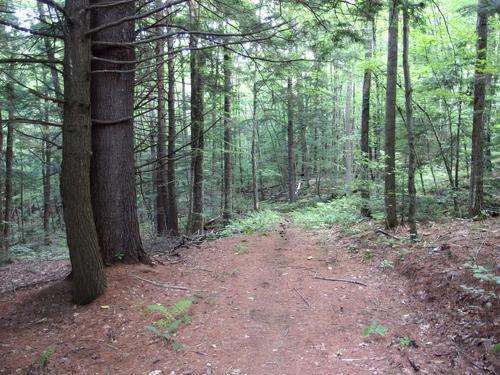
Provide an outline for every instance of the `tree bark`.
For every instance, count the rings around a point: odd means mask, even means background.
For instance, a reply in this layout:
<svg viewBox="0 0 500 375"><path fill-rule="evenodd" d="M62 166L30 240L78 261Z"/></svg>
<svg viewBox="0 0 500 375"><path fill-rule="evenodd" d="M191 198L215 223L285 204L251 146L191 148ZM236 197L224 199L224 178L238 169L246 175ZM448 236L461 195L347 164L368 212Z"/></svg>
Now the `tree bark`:
<svg viewBox="0 0 500 375"><path fill-rule="evenodd" d="M8 110L7 131L5 158L5 194L4 217L3 233L4 243L4 252L8 254L10 245L11 220L13 207L13 170L14 148L13 146L14 142L14 126L13 122L14 114L14 90L11 82L6 84L6 90Z"/></svg>
<svg viewBox="0 0 500 375"><path fill-rule="evenodd" d="M345 142L344 146L345 154L345 186L346 192L350 193L352 191L353 169L353 156L352 133L352 118L353 96L353 87L352 72L349 72L347 81L346 96L344 118Z"/></svg>
<svg viewBox="0 0 500 375"><path fill-rule="evenodd" d="M487 73L485 72L487 53L488 18L485 0L478 0L476 33L477 35L476 54L477 52L474 82L473 126L472 135L471 170L470 179L469 204L469 216L475 216L481 213L483 203L484 142L484 131L485 99L487 79Z"/></svg>
<svg viewBox="0 0 500 375"><path fill-rule="evenodd" d="M231 110L232 82L231 84L231 60L228 49L224 49L224 171L223 182L224 198L223 217L226 221L230 219L232 215L232 205L233 201L232 190L232 180L233 176L232 165L232 133Z"/></svg>
<svg viewBox="0 0 500 375"><path fill-rule="evenodd" d="M405 88L405 102L406 118L408 145L409 150L408 169L408 196L409 194L408 219L410 238L415 241L417 237L416 212L416 192L415 179L416 159L415 140L413 118L412 89L409 61L409 35L410 31L409 26L409 16L408 3L406 2L403 8L403 61Z"/></svg>
<svg viewBox="0 0 500 375"><path fill-rule="evenodd" d="M48 126L43 126L43 154L42 158L43 162L43 197L44 205L43 218L44 240L45 245L51 245L50 232L50 228L49 228L52 211L51 190L51 171L52 155L50 141L50 134ZM49 120L47 104L45 102L45 120Z"/></svg>
<svg viewBox="0 0 500 375"><path fill-rule="evenodd" d="M168 204L167 184L166 135L165 112L165 76L164 71L165 67L164 56L164 39L157 39L155 48L156 58L156 79L157 101L157 138L156 157L157 163L155 177L155 188L156 198L155 202L156 208L156 225L158 236L165 236L167 233L167 220ZM156 12L156 20L159 24L163 19L163 12ZM162 28L157 27L156 32L158 37L162 37L163 33ZM156 0L156 6L160 7L162 3L161 0Z"/></svg>
<svg viewBox="0 0 500 375"><path fill-rule="evenodd" d="M203 195L204 176L203 172L204 150L204 105L203 96L204 84L202 75L202 71L204 63L203 52L196 50L198 46L198 39L193 33L190 37L191 56L190 60L191 74L191 141L192 153L191 160L192 182L191 207L191 220L189 228L191 233L203 232L204 217L203 212ZM191 19L193 30L198 28L198 10L193 2L190 2Z"/></svg>
<svg viewBox="0 0 500 375"><path fill-rule="evenodd" d="M369 190L369 174L370 148L369 144L370 126L370 104L371 78L371 72L370 68L366 68L364 72L362 99L361 133L360 145L362 161L361 162L361 189L360 189L362 201L361 214L365 217L371 217L369 202L370 195ZM366 27L365 54L365 59L369 61L372 57L373 52L373 38L372 34L373 28L372 26L373 20L369 21Z"/></svg>
<svg viewBox="0 0 500 375"><path fill-rule="evenodd" d="M119 63L104 61L108 59L118 61L135 61L135 48L119 46L102 46L94 45L92 49L93 55L91 81L91 96L93 129L92 136L92 165L91 170L93 211L103 259L106 265L120 260L129 263L148 262L149 260L143 248L140 235L137 211L136 184L134 162L134 135L133 120L134 98L134 63ZM92 11L92 28L98 27L136 14L134 1ZM92 41L102 41L122 43L135 41L135 29L133 20L94 33ZM92 0L91 5L107 4L109 0ZM95 72L100 70L110 70L123 72Z"/></svg>
<svg viewBox="0 0 500 375"><path fill-rule="evenodd" d="M67 239L72 267L73 299L77 304L85 304L92 301L104 292L106 284L103 262L99 249L98 238L93 217L90 187L90 168L92 151L91 142L91 122L89 73L91 57L90 38L84 35L90 25L88 13L85 9L89 6L89 0L74 0L66 3L65 9L72 19L65 24L64 92L65 100L64 104L63 141L61 179L61 192L63 200Z"/></svg>
<svg viewBox="0 0 500 375"><path fill-rule="evenodd" d="M287 81L287 98L288 96L287 105L287 110L288 124L287 128L288 150L288 198L290 202L296 201L296 182L295 159L294 132L294 126L293 109L294 103L293 90L293 86L291 77L289 77Z"/></svg>
<svg viewBox="0 0 500 375"><path fill-rule="evenodd" d="M168 71L168 91L167 95L168 109L168 137L167 154L168 158L167 163L167 185L168 201L167 224L169 232L173 235L179 235L178 220L177 195L176 180L176 155L175 151L176 145L176 113L175 102L176 98L175 91L175 56L173 51L174 49L174 38L170 35L167 39L167 53L168 61L167 65ZM171 24L171 18L169 18L169 24Z"/></svg>
<svg viewBox="0 0 500 375"><path fill-rule="evenodd" d="M387 228L393 228L397 226L396 178L395 163L395 146L396 140L395 136L396 126L396 102L397 80L398 38L398 16L399 12L397 0L392 0L390 6L388 42L387 75L385 117L385 187L384 195L385 207L385 224Z"/></svg>
<svg viewBox="0 0 500 375"><path fill-rule="evenodd" d="M253 81L253 94L252 117L252 136L251 153L252 175L252 182L253 204L253 208L255 211L259 210L259 185L257 176L258 170L258 157L257 153L258 143L258 130L257 107L257 96L258 92L257 87L257 67L255 66ZM240 171L241 169L241 155L240 157ZM241 143L240 144L240 149L241 151ZM241 135L239 140L241 141ZM242 154L240 151L240 155Z"/></svg>

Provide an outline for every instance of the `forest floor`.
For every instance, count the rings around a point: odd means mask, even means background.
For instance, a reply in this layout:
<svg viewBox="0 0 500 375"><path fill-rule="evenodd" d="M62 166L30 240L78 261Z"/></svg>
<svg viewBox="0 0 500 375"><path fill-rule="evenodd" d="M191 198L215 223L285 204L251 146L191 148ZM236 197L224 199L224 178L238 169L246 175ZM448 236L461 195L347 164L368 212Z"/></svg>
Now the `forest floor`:
<svg viewBox="0 0 500 375"><path fill-rule="evenodd" d="M420 241L413 244L403 239L405 228L386 234L378 232L376 223L363 223L347 228L336 227L308 232L298 228L285 217L273 231L220 239L178 251L180 256L158 255L154 267L120 265L107 269L108 287L106 294L88 306L75 306L70 301L70 283L64 279L69 270L68 262L16 263L0 269L0 374L130 374L134 375L227 374L303 374L500 374L500 355L493 349L500 339L500 305L498 297L488 296L488 291L499 293L497 284L479 280L463 265L472 258L499 275L500 229L498 218L479 222L457 221L421 226ZM169 341L144 328L162 317L158 314L144 314L145 307L158 302L167 308L189 296L195 302L189 309L190 324L180 324L175 331L176 352ZM166 288L158 284L182 286L197 291ZM365 337L362 332L370 326L374 332ZM466 291L460 285L471 286L476 292Z"/></svg>

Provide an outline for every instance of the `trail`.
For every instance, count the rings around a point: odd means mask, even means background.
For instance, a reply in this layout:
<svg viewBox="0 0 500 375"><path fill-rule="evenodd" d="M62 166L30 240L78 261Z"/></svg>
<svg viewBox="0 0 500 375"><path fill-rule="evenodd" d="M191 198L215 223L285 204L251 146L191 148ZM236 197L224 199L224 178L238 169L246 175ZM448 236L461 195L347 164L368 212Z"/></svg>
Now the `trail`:
<svg viewBox="0 0 500 375"><path fill-rule="evenodd" d="M224 374L323 375L394 374L415 373L413 366L423 369L420 373L446 373L447 364L435 355L434 338L417 314L416 306L410 304L404 287L395 283L388 273L352 257L347 249L338 245L339 232L335 230L312 233L293 228L285 218L278 228L270 233L234 237L207 243L184 251L181 264L150 267L138 266L124 266L108 269L109 288L105 296L87 307L73 307L69 302L69 285L64 280L43 289L20 292L14 301L3 297L0 337L5 364L0 366L6 374L20 369L28 373L42 351L50 344L58 348L42 373L51 374L81 373L140 374ZM190 314L192 323L180 329L175 339L184 345L184 350L176 354L169 345L142 329L152 321L143 314L143 306L153 303L161 303L166 306L190 294L186 291L164 289L137 279L133 274L138 274L149 280L212 291L198 296ZM389 329L385 336L362 336L363 329L375 321ZM314 279L314 274L366 283L367 287L348 283ZM399 339L407 335L419 345L418 349L400 347Z"/></svg>

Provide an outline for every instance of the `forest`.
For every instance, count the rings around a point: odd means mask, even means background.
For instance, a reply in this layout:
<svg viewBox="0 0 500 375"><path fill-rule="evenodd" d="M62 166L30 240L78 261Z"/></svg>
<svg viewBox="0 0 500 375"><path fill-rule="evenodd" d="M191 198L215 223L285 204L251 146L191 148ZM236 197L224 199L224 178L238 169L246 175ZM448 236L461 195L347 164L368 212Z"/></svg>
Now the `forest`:
<svg viewBox="0 0 500 375"><path fill-rule="evenodd" d="M0 374L297 374L500 374L500 92L500 1L491 0L0 0Z"/></svg>

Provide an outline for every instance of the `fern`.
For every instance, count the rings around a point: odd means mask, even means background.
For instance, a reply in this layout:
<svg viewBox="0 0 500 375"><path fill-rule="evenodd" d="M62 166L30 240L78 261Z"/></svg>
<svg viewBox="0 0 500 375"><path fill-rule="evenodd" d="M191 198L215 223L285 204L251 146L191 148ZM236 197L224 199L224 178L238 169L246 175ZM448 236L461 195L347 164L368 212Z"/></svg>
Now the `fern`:
<svg viewBox="0 0 500 375"><path fill-rule="evenodd" d="M154 313L166 314L167 313L167 309L162 305L158 303L154 304L151 304L145 307L144 309L144 313L146 316L150 315Z"/></svg>
<svg viewBox="0 0 500 375"><path fill-rule="evenodd" d="M172 343L172 349L177 352L183 350L183 345L172 339L172 336L179 327L183 324L190 324L190 317L187 311L193 302L192 298L185 298L173 304L169 309L160 304L152 304L147 306L144 310L145 314L148 315L154 313L159 313L163 315L163 318L157 321L152 325L145 326L144 329Z"/></svg>
<svg viewBox="0 0 500 375"><path fill-rule="evenodd" d="M42 352L38 360L39 364L43 367L45 366L47 362L51 355L55 353L56 349L57 348L53 345L50 345Z"/></svg>

